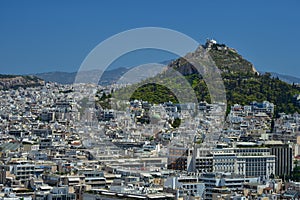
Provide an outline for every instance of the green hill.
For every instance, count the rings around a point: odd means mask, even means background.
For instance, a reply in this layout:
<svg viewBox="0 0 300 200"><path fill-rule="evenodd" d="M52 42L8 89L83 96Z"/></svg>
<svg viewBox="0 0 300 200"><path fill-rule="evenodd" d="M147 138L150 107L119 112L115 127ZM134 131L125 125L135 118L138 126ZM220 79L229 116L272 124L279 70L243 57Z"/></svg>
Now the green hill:
<svg viewBox="0 0 300 200"><path fill-rule="evenodd" d="M253 101L262 101L266 100L276 104L275 112L278 113L282 112L289 113L300 112L300 107L293 102L293 96L300 93L300 88L294 85L282 81L274 77L269 73L259 75L254 66L240 55L234 49L230 48L223 44L211 43L210 41L201 47L203 49L208 53L215 63L216 66L220 69L226 91L226 95L228 107L236 103L244 105L248 104ZM177 80L170 81L170 77L164 75L168 72L164 72L164 73L153 78L152 82L161 83L165 84L145 84L148 82L141 83L131 96L130 99L140 99L154 103L162 103L170 100L174 102L178 101L174 94L163 85L167 85L167 83L172 83L171 87L179 88L184 94L185 90ZM210 98L208 90L204 80L197 72L190 63L187 62L185 58L179 58L169 64L169 68L175 69L183 75L195 91L198 101L205 101L210 102ZM126 96L126 91L131 91L128 87L120 90L113 95L118 98L122 98L121 95ZM201 52L197 49L196 51L188 54L187 56L197 58ZM174 85L174 83L179 83Z"/></svg>

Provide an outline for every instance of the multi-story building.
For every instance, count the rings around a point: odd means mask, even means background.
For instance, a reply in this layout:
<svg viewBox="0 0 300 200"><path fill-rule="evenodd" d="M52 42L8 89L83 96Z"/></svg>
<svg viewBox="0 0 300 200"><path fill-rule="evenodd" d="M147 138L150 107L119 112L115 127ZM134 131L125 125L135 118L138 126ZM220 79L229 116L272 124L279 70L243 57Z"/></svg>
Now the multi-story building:
<svg viewBox="0 0 300 200"><path fill-rule="evenodd" d="M106 178L104 176L103 172L99 171L89 170L84 170L86 171L82 171L78 173L81 174L85 176L85 184L87 185L91 185L91 187L92 189L97 188L101 188L105 187L106 183Z"/></svg>
<svg viewBox="0 0 300 200"><path fill-rule="evenodd" d="M61 187L54 187L50 189L50 190L46 192L44 191L40 191L36 192L35 197L35 199L40 200L76 200L76 194L74 193L69 192L69 187L65 186Z"/></svg>
<svg viewBox="0 0 300 200"><path fill-rule="evenodd" d="M233 152L232 151L214 150L213 153L212 158L213 156L213 171L216 172L229 172L234 173L235 171L235 166L237 158L236 154Z"/></svg>
<svg viewBox="0 0 300 200"><path fill-rule="evenodd" d="M211 150L211 154L206 154L208 155L202 157L198 156L193 157L194 171L201 172L201 171L226 172L235 173L247 177L256 177L269 178L270 176L275 174L275 156L270 154L270 148L246 147L245 146L240 148L227 148L215 149ZM194 151L197 153L197 150Z"/></svg>
<svg viewBox="0 0 300 200"><path fill-rule="evenodd" d="M196 148L193 156L193 162L194 170L192 171L199 172L212 172L213 170L213 158L211 152L211 150L206 148Z"/></svg>
<svg viewBox="0 0 300 200"><path fill-rule="evenodd" d="M198 179L205 184L205 192L204 199L217 199L218 195L234 193L234 192L238 192L243 190L243 184L251 182L257 182L258 178L246 178L242 176L233 174L231 173L205 173Z"/></svg>
<svg viewBox="0 0 300 200"><path fill-rule="evenodd" d="M269 145L271 155L275 155L276 159L275 166L275 175L283 177L283 176L290 175L292 170L293 160L293 155L292 148L287 144L277 145L273 145L269 144L268 147Z"/></svg>
<svg viewBox="0 0 300 200"><path fill-rule="evenodd" d="M237 156L236 166L235 173L248 177L260 177L269 178L270 176L275 174L275 156L270 154L270 149L268 148L251 148L244 147L240 148L234 148L234 152Z"/></svg>
<svg viewBox="0 0 300 200"><path fill-rule="evenodd" d="M179 170L187 171L192 167L191 163L192 159L192 149L191 149L187 147L175 146L171 146L173 147L169 147L168 160L168 169Z"/></svg>
<svg viewBox="0 0 300 200"><path fill-rule="evenodd" d="M39 143L40 144L39 148L42 149L47 149L52 147L52 138L42 138Z"/></svg>
<svg viewBox="0 0 300 200"><path fill-rule="evenodd" d="M174 190L176 190L176 196L177 198L186 196L187 197L192 197L190 196L197 197L203 197L204 193L205 186L204 183L200 182L199 181L197 176L181 176L177 177L169 177L165 182L164 186L167 188L171 188Z"/></svg>
<svg viewBox="0 0 300 200"><path fill-rule="evenodd" d="M10 165L11 169L11 173L15 175L16 179L17 180L21 180L19 181L23 182L27 180L31 178L30 177L34 176L36 171L35 169L35 165L34 164L26 163L18 163L20 164Z"/></svg>

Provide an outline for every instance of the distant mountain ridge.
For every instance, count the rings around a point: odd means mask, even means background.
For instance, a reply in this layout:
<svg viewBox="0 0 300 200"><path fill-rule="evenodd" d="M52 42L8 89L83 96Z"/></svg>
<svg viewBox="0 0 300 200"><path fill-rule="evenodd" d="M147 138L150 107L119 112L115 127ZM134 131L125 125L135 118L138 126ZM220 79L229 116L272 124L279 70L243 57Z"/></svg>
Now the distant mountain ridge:
<svg viewBox="0 0 300 200"><path fill-rule="evenodd" d="M290 84L300 84L300 78L298 77L293 76L289 75L282 74L274 72L269 72L272 76L273 77L277 78L277 77L281 80ZM260 72L263 73L265 72Z"/></svg>
<svg viewBox="0 0 300 200"><path fill-rule="evenodd" d="M78 72L68 72L58 71L54 71L52 72L48 72L32 74L33 75L38 77L46 81L47 82L55 82L61 84L73 84L74 82ZM127 72L134 67L124 68L126 67L119 67L121 68L117 68L105 71L102 76L98 83L101 85L107 85L115 83ZM94 76L98 74L99 74L100 70L91 70L89 71L84 71L80 72L82 76L88 78L96 79L99 78ZM164 61L158 63L160 64L167 65L173 61L174 60L168 60Z"/></svg>
<svg viewBox="0 0 300 200"><path fill-rule="evenodd" d="M46 81L47 82L55 82L61 84L73 84L75 80L77 73L78 72L64 72L54 71L56 72L52 72L38 73L33 75L36 76ZM121 78L122 75L126 73L129 69L125 68L116 68L118 69L109 70L104 72L99 82L100 85L108 85L114 83ZM99 74L100 70L96 72L94 71L96 70L89 70L91 71L86 71L80 72L82 76L86 76L88 78L92 77L96 74Z"/></svg>

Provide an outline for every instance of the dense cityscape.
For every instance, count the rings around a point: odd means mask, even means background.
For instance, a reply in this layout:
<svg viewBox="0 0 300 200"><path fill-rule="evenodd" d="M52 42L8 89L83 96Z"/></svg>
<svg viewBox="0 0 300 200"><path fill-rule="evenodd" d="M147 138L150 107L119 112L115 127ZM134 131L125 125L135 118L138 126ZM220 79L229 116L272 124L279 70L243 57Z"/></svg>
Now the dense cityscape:
<svg viewBox="0 0 300 200"><path fill-rule="evenodd" d="M44 86L1 90L1 151L0 182L2 189L1 195L3 200L16 199L133 199L294 199L299 196L300 186L299 166L300 154L300 115L280 113L278 118L273 117L276 105L268 101L252 102L248 105L233 104L227 116L225 124L220 124L220 113L224 108L224 104L200 102L197 106L193 103L175 104L168 102L158 105L152 105L146 101L138 100L129 101L126 110L98 109L94 107L84 108L83 101L87 85L62 85L55 83L46 83ZM117 85L106 86L95 86L100 91L95 98L110 94ZM190 112L198 112L196 117L187 117ZM174 126L175 119L180 119L180 125Z"/></svg>

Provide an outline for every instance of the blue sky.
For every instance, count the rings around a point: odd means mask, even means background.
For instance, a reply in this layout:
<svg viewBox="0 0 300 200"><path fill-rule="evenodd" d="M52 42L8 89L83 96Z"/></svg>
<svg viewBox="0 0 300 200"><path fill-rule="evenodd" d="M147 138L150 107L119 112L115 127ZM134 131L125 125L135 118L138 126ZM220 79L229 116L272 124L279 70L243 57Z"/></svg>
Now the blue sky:
<svg viewBox="0 0 300 200"><path fill-rule="evenodd" d="M186 34L203 44L206 38L213 38L234 48L247 59L253 63L258 70L265 71L273 71L300 77L300 63L298 59L300 55L300 1L295 0L285 1L260 1L256 0L246 1L235 0L189 1L142 1L138 0L118 1L111 0L107 1L79 1L73 0L29 1L0 0L0 73L23 74L53 71L76 71L89 52L102 41L115 34L129 29L149 26L170 28ZM114 67L135 65L149 62L166 60L171 58L171 54L155 51L136 52L131 55L124 56L114 63Z"/></svg>

